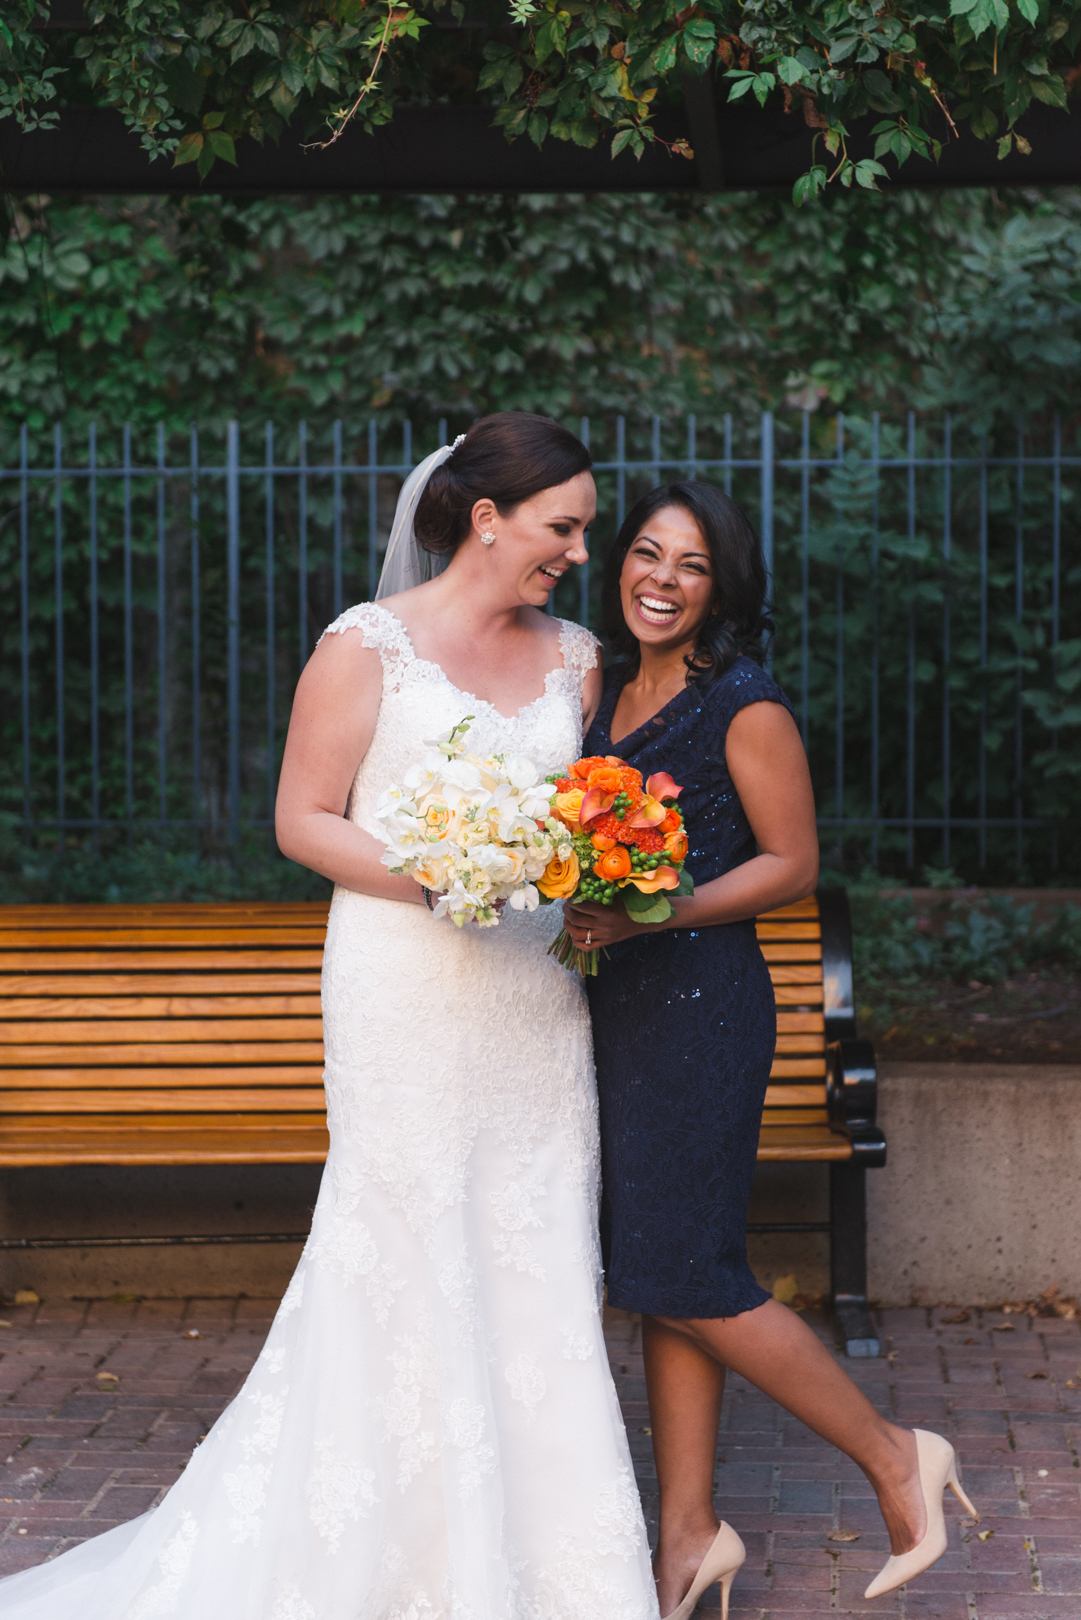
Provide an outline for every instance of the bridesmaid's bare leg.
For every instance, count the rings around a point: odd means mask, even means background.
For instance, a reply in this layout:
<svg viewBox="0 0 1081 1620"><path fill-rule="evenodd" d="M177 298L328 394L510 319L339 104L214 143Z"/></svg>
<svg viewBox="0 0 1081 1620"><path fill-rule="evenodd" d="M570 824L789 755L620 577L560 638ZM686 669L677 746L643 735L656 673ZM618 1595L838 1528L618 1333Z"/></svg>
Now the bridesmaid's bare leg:
<svg viewBox="0 0 1081 1620"><path fill-rule="evenodd" d="M645 1317L642 1324L644 1357L654 1453L660 1492L660 1531L654 1563L661 1617L667 1616L679 1605L717 1532L718 1522L713 1507L713 1480L726 1368L685 1333L656 1318Z"/></svg>
<svg viewBox="0 0 1081 1620"><path fill-rule="evenodd" d="M754 1309L731 1318L692 1320L656 1319L656 1326L667 1328L718 1363L739 1372L815 1432L851 1457L864 1471L876 1492L895 1554L909 1550L921 1540L927 1525L912 1433L882 1418L799 1315L772 1300ZM660 1481L663 1525L665 1482L685 1471L701 1473L702 1432L715 1420L703 1387L704 1416L692 1415L678 1397L672 1402L665 1386L684 1387L688 1381L675 1355L647 1356L645 1362L650 1405L666 1412L664 1443L667 1467ZM665 1555L680 1563L701 1540L698 1533L681 1544L674 1538ZM647 1346L656 1332L653 1321L643 1328ZM662 1615L669 1612L662 1598Z"/></svg>

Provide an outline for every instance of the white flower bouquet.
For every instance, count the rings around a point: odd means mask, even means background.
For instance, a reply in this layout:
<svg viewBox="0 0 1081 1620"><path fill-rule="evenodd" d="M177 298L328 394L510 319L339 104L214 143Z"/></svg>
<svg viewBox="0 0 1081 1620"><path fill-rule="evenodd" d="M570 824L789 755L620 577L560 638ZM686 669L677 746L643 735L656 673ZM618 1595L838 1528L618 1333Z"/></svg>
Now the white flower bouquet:
<svg viewBox="0 0 1081 1620"><path fill-rule="evenodd" d="M379 797L375 811L387 849L381 860L394 873L406 873L441 898L433 908L435 916L448 916L459 928L469 920L484 928L498 925L503 902L518 910L536 910L546 886L545 873L560 870L573 853L570 831L551 813L555 785L543 780L536 764L525 756L505 754L482 757L466 752L465 741L473 716L466 716L453 730L428 744L431 751L407 772L401 784L391 784Z"/></svg>

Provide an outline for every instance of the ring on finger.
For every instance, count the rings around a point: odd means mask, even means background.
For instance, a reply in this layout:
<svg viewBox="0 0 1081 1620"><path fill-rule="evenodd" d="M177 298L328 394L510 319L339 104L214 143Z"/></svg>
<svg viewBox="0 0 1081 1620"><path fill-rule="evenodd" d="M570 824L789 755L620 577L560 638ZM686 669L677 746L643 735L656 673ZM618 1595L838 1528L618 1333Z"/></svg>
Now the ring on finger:
<svg viewBox="0 0 1081 1620"><path fill-rule="evenodd" d="M586 949L591 948L592 942L592 935L591 930L587 930L585 943Z"/></svg>

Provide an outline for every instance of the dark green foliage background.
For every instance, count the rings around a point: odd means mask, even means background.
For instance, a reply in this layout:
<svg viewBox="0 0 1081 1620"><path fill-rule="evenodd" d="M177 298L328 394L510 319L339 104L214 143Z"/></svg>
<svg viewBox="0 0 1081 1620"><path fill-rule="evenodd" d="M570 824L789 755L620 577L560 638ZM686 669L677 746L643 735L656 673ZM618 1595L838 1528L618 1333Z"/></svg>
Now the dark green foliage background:
<svg viewBox="0 0 1081 1620"><path fill-rule="evenodd" d="M264 421L277 421L284 457L295 455L297 423L307 420L313 460L327 452L332 422L342 420L346 454L364 460L369 418L391 445L408 417L422 453L445 417L453 434L484 411L521 407L593 421L602 454L616 413L628 417L628 452L645 453L653 414L674 433L686 411L698 414L700 446L715 449L726 411L751 451L761 409L778 410L778 450L795 450L800 408L810 409L814 452L830 455L839 408L852 442L867 450L872 412L884 414L883 447L898 446L906 411L919 412L921 443L936 444L943 410L955 412L957 434L1012 445L1018 413L1027 418L1030 445L1046 448L1052 413L1061 412L1064 451L1076 453L1081 349L1081 193L909 191L882 195L835 193L800 211L778 196L182 199L28 199L11 206L0 268L0 466L17 463L19 423L28 423L32 460L51 459L53 423L63 421L67 456L83 462L86 430L97 422L101 462L119 460L121 424L131 422L137 460L152 461L160 423L173 461L185 459L189 424L199 422L205 458L220 461L225 421L239 419L248 459L260 459ZM992 489L993 632L991 789L1010 795L1010 704L1017 657L1024 661L1029 812L1077 816L1081 794L1081 564L1074 485L1065 488L1062 647L1057 671L1049 666L1047 565L1033 561L1024 646L1009 639L1011 490L1004 480ZM4 856L10 898L304 892L308 878L273 863L261 835L241 855L146 848L25 854L9 839ZM841 466L816 506L810 541L815 656L837 639L836 564L843 567L849 749L842 787L847 814L866 813L870 558L867 481ZM883 500L879 580L895 605L910 591L922 614L919 680L930 693L944 599L972 609L972 550L962 547L950 579L936 564L933 502L914 549L904 537L896 500ZM778 674L798 693L797 582L780 544L794 523L794 487L778 494ZM0 487L0 590L4 597L5 721L14 727L16 535L10 483ZM821 655L809 681L812 753L823 811L833 813L831 663ZM954 674L959 775L970 793L973 720L983 691L971 635L957 639ZM884 802L899 795L899 642L884 644ZM1030 840L1018 873L1011 839L992 845L984 881L1055 880L1045 846ZM221 637L212 616L206 626L209 757L223 721L213 682ZM19 806L17 734L6 734L1 809L11 821ZM921 726L920 779L937 770L938 734ZM140 739L137 769L153 797L155 758L152 735ZM140 661L152 666L152 592L145 587ZM35 586L47 627L51 560L42 554ZM314 580L312 627L329 618L324 581ZM964 876L976 876L972 840L950 853ZM610 534L611 490L603 486L597 550ZM1046 556L1043 516L1033 516L1032 557ZM1058 882L1076 865L1076 838L1061 848ZM205 585L216 602L218 557L207 553ZM885 842L886 869L903 870L904 850ZM258 767L259 714L245 749ZM71 656L78 658L78 603L73 600ZM47 754L51 722L43 709L38 742ZM315 564L325 569L325 537L312 539ZM279 669L284 694L297 673L289 659ZM77 523L71 521L72 558L83 559ZM926 841L917 862L943 860ZM754 512L753 484L735 491ZM970 497L960 489L959 533Z"/></svg>

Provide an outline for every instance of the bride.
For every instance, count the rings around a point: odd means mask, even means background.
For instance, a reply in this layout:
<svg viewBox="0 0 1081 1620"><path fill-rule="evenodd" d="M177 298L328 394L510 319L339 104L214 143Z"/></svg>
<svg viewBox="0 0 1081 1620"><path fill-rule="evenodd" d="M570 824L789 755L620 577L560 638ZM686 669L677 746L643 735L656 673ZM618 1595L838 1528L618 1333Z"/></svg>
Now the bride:
<svg viewBox="0 0 1081 1620"><path fill-rule="evenodd" d="M297 688L281 777L277 825L283 853L335 880L322 977L330 1151L308 1243L253 1372L162 1503L147 1515L0 1583L3 1620L651 1620L657 1612L641 1513L601 1334L596 1217L598 1146L589 1025L581 983L545 954L562 921L559 905L505 916L486 931L431 917L426 890L383 866L372 811L378 794L423 754L425 742L472 715L471 749L529 754L544 770L574 757L601 693L597 646L588 632L543 613L561 573L586 558L584 534L596 511L589 453L573 435L546 418L509 412L484 419L420 466L402 491L377 603L350 608L325 633Z"/></svg>

